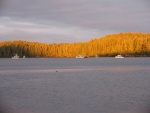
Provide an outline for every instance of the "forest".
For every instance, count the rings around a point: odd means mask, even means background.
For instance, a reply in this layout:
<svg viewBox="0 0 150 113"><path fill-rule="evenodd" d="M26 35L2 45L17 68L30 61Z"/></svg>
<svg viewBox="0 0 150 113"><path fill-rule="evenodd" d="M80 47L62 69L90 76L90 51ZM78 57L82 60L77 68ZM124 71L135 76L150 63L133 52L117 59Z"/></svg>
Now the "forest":
<svg viewBox="0 0 150 113"><path fill-rule="evenodd" d="M150 33L129 32L128 32L122 32L124 33L113 34L109 34L105 36L98 38L96 38L86 42L67 43L63 43L55 44L57 43L47 44L36 42L32 42L19 40L13 41L8 41L0 42L0 58L9 58L17 54L21 57L25 56L31 58L31 57L36 58L43 57L47 58L51 57L52 58L65 57L70 58L74 57L78 55L81 55L89 57L93 57L96 55L100 57L112 57L118 54L120 54L127 57L138 56L150 56Z"/></svg>

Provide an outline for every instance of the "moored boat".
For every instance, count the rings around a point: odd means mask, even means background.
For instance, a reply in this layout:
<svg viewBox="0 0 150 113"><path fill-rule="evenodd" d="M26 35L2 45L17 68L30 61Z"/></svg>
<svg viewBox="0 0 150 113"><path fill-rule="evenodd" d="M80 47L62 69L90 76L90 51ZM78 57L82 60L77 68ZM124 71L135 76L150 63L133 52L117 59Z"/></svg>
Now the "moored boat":
<svg viewBox="0 0 150 113"><path fill-rule="evenodd" d="M15 56L12 57L12 59L19 59L19 57L16 53Z"/></svg>
<svg viewBox="0 0 150 113"><path fill-rule="evenodd" d="M125 58L121 55L117 55L117 56L114 57L116 58Z"/></svg>
<svg viewBox="0 0 150 113"><path fill-rule="evenodd" d="M78 56L75 57L77 58L86 58L86 57L82 55L78 55Z"/></svg>

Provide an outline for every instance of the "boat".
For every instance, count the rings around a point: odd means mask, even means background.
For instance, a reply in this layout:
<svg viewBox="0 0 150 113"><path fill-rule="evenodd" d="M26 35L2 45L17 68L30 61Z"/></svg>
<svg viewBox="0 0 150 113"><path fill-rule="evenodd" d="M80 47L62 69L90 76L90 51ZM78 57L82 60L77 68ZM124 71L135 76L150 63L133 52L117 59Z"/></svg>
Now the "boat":
<svg viewBox="0 0 150 113"><path fill-rule="evenodd" d="M27 57L23 56L23 60L24 59Z"/></svg>
<svg viewBox="0 0 150 113"><path fill-rule="evenodd" d="M98 55L95 55L95 58L98 58Z"/></svg>
<svg viewBox="0 0 150 113"><path fill-rule="evenodd" d="M12 59L19 59L19 57L16 53L15 56L12 57Z"/></svg>
<svg viewBox="0 0 150 113"><path fill-rule="evenodd" d="M78 55L78 56L75 57L77 58L84 58L86 57L82 55Z"/></svg>
<svg viewBox="0 0 150 113"><path fill-rule="evenodd" d="M114 57L116 58L125 58L121 55L117 55L117 56Z"/></svg>

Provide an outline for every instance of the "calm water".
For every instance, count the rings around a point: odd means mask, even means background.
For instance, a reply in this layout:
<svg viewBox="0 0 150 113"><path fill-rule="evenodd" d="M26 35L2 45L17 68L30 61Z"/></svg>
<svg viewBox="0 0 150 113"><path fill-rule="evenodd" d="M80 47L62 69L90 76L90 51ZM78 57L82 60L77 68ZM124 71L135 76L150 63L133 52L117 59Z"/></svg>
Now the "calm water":
<svg viewBox="0 0 150 113"><path fill-rule="evenodd" d="M38 59L31 59L28 58L24 59L20 59L16 60L8 59L0 59L0 110L7 111L7 113L148 113L150 110L150 58L126 58L122 59L108 58L97 58L77 59L73 58L67 59L52 58Z"/></svg>

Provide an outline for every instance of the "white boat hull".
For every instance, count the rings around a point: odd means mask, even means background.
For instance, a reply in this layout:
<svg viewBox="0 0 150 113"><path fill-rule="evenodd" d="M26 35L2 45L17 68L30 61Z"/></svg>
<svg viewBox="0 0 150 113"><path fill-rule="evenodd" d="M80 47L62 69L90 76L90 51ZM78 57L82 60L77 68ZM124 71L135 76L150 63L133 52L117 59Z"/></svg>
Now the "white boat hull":
<svg viewBox="0 0 150 113"><path fill-rule="evenodd" d="M118 56L115 56L115 58L124 58L124 57L120 55L116 55Z"/></svg>
<svg viewBox="0 0 150 113"><path fill-rule="evenodd" d="M16 55L11 58L13 59L19 59L19 57L16 53Z"/></svg>

